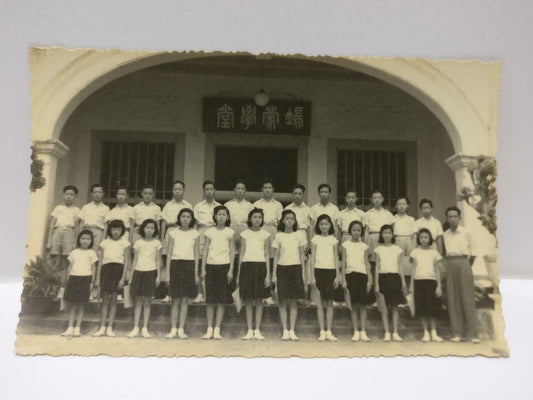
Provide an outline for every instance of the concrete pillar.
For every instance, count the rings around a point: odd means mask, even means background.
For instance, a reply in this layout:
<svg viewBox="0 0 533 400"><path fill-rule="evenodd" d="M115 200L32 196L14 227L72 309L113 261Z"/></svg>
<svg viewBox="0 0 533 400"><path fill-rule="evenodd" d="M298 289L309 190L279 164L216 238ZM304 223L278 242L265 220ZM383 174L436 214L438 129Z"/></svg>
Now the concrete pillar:
<svg viewBox="0 0 533 400"><path fill-rule="evenodd" d="M65 144L58 140L50 139L51 140L34 141L33 145L35 153L38 159L44 162L42 174L45 180L45 185L41 188L30 194L30 208L28 216L29 224L29 231L27 245L27 254L29 259L33 259L37 256L43 254L49 214L53 206L54 195L58 160L66 155L69 149Z"/></svg>
<svg viewBox="0 0 533 400"><path fill-rule="evenodd" d="M202 200L202 195L201 185L205 179L205 170L206 136L202 133L187 133L185 141L184 181L187 185L186 194L186 199L193 204L193 205Z"/></svg>
<svg viewBox="0 0 533 400"><path fill-rule="evenodd" d="M319 200L317 189L320 184L328 182L327 168L328 162L327 138L321 137L309 137L308 154L308 175L307 190L308 194L307 197L309 206L316 204Z"/></svg>

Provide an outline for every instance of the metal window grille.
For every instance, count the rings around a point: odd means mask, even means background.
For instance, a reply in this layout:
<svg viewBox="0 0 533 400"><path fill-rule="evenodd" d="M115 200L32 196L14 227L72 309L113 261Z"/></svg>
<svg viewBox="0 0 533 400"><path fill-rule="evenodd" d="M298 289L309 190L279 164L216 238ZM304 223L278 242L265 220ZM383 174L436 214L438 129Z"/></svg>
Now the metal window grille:
<svg viewBox="0 0 533 400"><path fill-rule="evenodd" d="M116 202L116 191L118 186L127 186L133 204L135 197L141 197L141 186L147 183L155 187L154 203L161 204L172 197L172 186L174 170L174 143L102 141L101 173L100 182L104 187L106 195L105 202L112 205Z"/></svg>
<svg viewBox="0 0 533 400"><path fill-rule="evenodd" d="M398 197L407 195L407 153L395 151L370 151L348 150L338 150L337 166L338 200L339 204L343 204L346 192L351 189L356 189L360 207L366 210L371 207L371 194L374 189L379 189L382 193L384 197L384 205L389 207L393 206Z"/></svg>

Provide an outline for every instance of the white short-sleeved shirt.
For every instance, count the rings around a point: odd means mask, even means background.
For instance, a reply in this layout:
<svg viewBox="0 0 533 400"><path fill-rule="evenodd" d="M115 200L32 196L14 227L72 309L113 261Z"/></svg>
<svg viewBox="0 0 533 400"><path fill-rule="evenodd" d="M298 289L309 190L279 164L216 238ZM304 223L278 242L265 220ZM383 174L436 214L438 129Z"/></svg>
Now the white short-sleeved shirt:
<svg viewBox="0 0 533 400"><path fill-rule="evenodd" d="M369 248L367 244L363 242L356 242L349 240L350 241L345 241L342 245L346 252L346 273L350 273L355 272L366 274L367 273L365 259L365 253Z"/></svg>
<svg viewBox="0 0 533 400"><path fill-rule="evenodd" d="M392 225L394 221L392 213L382 207L379 211L374 208L370 208L365 214L367 224L371 233L378 233L383 225L388 225L386 224Z"/></svg>
<svg viewBox="0 0 533 400"><path fill-rule="evenodd" d="M108 206L102 203L96 204L94 202L90 202L82 207L81 211L79 212L78 216L83 222L85 226L97 227L104 230L105 217L110 210Z"/></svg>
<svg viewBox="0 0 533 400"><path fill-rule="evenodd" d="M121 206L117 205L112 209L108 212L104 218L104 221L107 223L113 220L122 220L127 230L130 228L131 220L134 216L133 207L127 205Z"/></svg>
<svg viewBox="0 0 533 400"><path fill-rule="evenodd" d="M444 243L446 252L446 256L470 256L475 255L472 251L472 241L471 232L466 228L462 226L458 226L454 233L450 228L443 234Z"/></svg>
<svg viewBox="0 0 533 400"><path fill-rule="evenodd" d="M136 225L141 225L144 221L148 219L152 219L156 221L156 222L162 219L161 210L159 206L153 202L147 204L143 201L133 207L134 220Z"/></svg>
<svg viewBox="0 0 533 400"><path fill-rule="evenodd" d="M298 231L290 233L280 232L276 234L272 244L273 248L279 249L280 255L278 261L278 265L283 265L287 266L292 265L301 265L300 254L300 248L305 247L305 241L300 233Z"/></svg>
<svg viewBox="0 0 533 400"><path fill-rule="evenodd" d="M98 261L98 255L94 250L90 249L86 249L76 248L70 253L68 257L68 261L72 263L70 275L77 276L92 276L92 265Z"/></svg>
<svg viewBox="0 0 533 400"><path fill-rule="evenodd" d="M350 233L349 228L350 224L354 221L360 221L365 227L366 223L365 212L359 209L354 207L355 208L351 209L346 208L339 212L339 223L341 227L343 233Z"/></svg>
<svg viewBox="0 0 533 400"><path fill-rule="evenodd" d="M416 261L416 268L415 275L414 279L430 279L435 280L436 278L435 270L434 266L437 261L441 260L441 255L435 249L431 248L426 249L419 247L413 250L410 254L411 258Z"/></svg>
<svg viewBox="0 0 533 400"><path fill-rule="evenodd" d="M295 213L298 226L298 229L308 229L312 222L311 213L311 209L303 201L298 207L294 202L286 206L284 210L290 210Z"/></svg>
<svg viewBox="0 0 533 400"><path fill-rule="evenodd" d="M230 251L229 240L233 237L235 232L231 229L227 227L221 230L213 227L206 231L205 235L210 241L207 260L207 264L216 265L230 264Z"/></svg>
<svg viewBox="0 0 533 400"><path fill-rule="evenodd" d="M253 203L254 207L262 209L264 214L264 224L277 226L278 223L281 219L283 208L282 204L278 201L274 199L267 201L263 198L262 198Z"/></svg>
<svg viewBox="0 0 533 400"><path fill-rule="evenodd" d="M168 232L168 236L173 239L172 260L194 260L194 250L197 237L198 238L199 234L197 230L193 229L183 230L178 228L172 230Z"/></svg>
<svg viewBox="0 0 533 400"><path fill-rule="evenodd" d="M319 235L315 235L311 241L316 247L315 264L315 268L322 269L335 269L335 256L336 258L338 253L334 252L334 247L339 241L332 235L325 236Z"/></svg>
<svg viewBox="0 0 533 400"><path fill-rule="evenodd" d="M256 231L248 229L244 231L239 235L245 240L245 252L242 261L245 262L265 262L265 242L270 238L271 234L267 231L263 229Z"/></svg>
<svg viewBox="0 0 533 400"><path fill-rule="evenodd" d="M317 203L311 207L311 217L315 225L317 220L320 215L324 214L328 215L331 219L334 225L334 229L336 229L340 219L340 212L337 206L330 202L325 206L321 203Z"/></svg>
<svg viewBox="0 0 533 400"><path fill-rule="evenodd" d="M194 214L196 219L199 226L207 226L211 227L215 226L215 221L214 223L213 216L214 210L217 206L222 205L218 202L213 200L210 204L205 199L194 206Z"/></svg>
<svg viewBox="0 0 533 400"><path fill-rule="evenodd" d="M248 215L253 208L252 203L246 200L238 201L235 198L225 203L225 207L226 206L230 212L230 219L232 225L247 225Z"/></svg>
<svg viewBox="0 0 533 400"><path fill-rule="evenodd" d="M399 268L398 261L399 255L403 254L403 250L398 246L393 244L389 246L380 245L376 247L375 252L380 258L380 273L399 273Z"/></svg>
<svg viewBox="0 0 533 400"><path fill-rule="evenodd" d="M428 220L424 217L420 218L415 222L416 232L423 228L429 229L434 240L439 236L443 235L443 231L441 222L432 216Z"/></svg>
<svg viewBox="0 0 533 400"><path fill-rule="evenodd" d="M193 209L192 205L188 202L184 200L178 202L173 198L172 200L165 204L161 213L162 217L168 225L176 225L178 216L180 211L185 208Z"/></svg>
<svg viewBox="0 0 533 400"><path fill-rule="evenodd" d="M161 242L157 239L147 240L143 238L136 241L134 245L134 249L137 250L137 264L135 269L139 271L149 271L156 270L156 258L158 250L161 250L162 246Z"/></svg>
<svg viewBox="0 0 533 400"><path fill-rule="evenodd" d="M66 229L66 228L71 229L76 226L76 219L81 210L77 207L73 206L67 206L62 204L55 207L50 215L56 219L54 227L61 229L61 228Z"/></svg>
<svg viewBox="0 0 533 400"><path fill-rule="evenodd" d="M393 217L393 222L394 234L397 236L411 236L418 231L417 230L415 224L415 219L407 214L401 216L398 214Z"/></svg>
<svg viewBox="0 0 533 400"><path fill-rule="evenodd" d="M117 263L124 264L124 250L130 246L130 242L123 237L118 240L114 240L110 238L108 238L102 241L99 246L103 249L103 255L102 264L113 263Z"/></svg>

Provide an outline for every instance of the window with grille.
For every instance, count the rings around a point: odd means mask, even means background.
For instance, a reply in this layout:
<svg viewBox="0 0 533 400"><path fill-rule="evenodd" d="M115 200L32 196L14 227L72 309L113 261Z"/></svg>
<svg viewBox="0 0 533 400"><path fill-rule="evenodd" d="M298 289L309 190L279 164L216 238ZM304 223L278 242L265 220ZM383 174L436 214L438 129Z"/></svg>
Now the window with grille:
<svg viewBox="0 0 533 400"><path fill-rule="evenodd" d="M104 188L106 194L105 203L112 205L116 203L116 190L119 185L128 187L130 197L140 197L141 185L148 184L154 186L155 191L154 202L159 204L172 197L172 188L174 169L174 143L164 143L121 141L102 141L101 175L100 181Z"/></svg>
<svg viewBox="0 0 533 400"><path fill-rule="evenodd" d="M357 191L360 207L366 209L371 208L371 194L374 189L378 189L383 193L385 206L393 206L399 196L407 196L407 152L391 151L371 151L349 150L338 150L337 159L337 179L338 189L337 191L339 204L343 204L345 195L347 190L354 189Z"/></svg>

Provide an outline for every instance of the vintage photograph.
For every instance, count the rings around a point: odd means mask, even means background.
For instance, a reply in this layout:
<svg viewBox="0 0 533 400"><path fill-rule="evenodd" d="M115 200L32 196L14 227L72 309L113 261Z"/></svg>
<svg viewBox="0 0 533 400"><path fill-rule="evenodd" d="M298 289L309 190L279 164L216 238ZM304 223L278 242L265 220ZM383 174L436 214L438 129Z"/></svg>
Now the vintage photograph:
<svg viewBox="0 0 533 400"><path fill-rule="evenodd" d="M498 279L496 202L498 105L501 64L493 62L344 56L340 57L273 54L101 50L56 48L29 48L31 79L32 145L28 251L16 345L18 355L45 355L306 357L431 356L508 356Z"/></svg>

